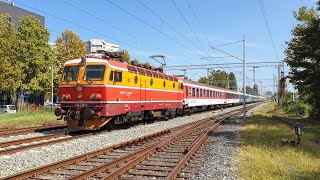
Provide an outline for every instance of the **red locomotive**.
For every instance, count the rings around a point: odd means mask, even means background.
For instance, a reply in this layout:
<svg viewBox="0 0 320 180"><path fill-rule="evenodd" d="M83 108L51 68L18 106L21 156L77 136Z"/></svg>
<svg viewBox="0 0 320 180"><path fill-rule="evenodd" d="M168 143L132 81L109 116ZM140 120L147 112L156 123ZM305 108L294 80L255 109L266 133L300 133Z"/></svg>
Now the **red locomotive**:
<svg viewBox="0 0 320 180"><path fill-rule="evenodd" d="M240 93L211 86L183 79L157 71L143 68L112 60L112 58L102 56L88 56L77 59L70 60L65 63L59 86L59 93L61 104L60 108L55 109L55 115L63 117L67 123L68 127L81 130L95 130L105 126L140 120L146 118L171 118L175 116L199 110L212 109L218 106L236 105L241 103L241 97ZM248 101L258 101L263 99L261 97L248 95Z"/></svg>

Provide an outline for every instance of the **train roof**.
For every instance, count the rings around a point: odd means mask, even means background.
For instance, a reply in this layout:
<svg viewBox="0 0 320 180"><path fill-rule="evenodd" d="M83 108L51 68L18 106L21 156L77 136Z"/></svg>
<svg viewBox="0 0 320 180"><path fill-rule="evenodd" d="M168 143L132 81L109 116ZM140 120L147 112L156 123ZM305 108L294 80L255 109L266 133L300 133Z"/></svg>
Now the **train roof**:
<svg viewBox="0 0 320 180"><path fill-rule="evenodd" d="M185 83L194 85L203 87L216 89L221 90L232 93L239 93L238 91L228 90L230 89L225 89L220 87L209 85L202 83L186 79L181 80Z"/></svg>

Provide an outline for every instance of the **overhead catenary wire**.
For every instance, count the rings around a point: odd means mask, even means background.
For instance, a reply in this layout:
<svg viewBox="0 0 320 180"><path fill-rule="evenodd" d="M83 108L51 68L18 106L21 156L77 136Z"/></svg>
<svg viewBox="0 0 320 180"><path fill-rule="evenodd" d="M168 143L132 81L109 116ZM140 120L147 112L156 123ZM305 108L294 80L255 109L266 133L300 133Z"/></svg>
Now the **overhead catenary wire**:
<svg viewBox="0 0 320 180"><path fill-rule="evenodd" d="M195 17L195 18L201 29L203 34L207 41L210 47L211 44L206 34L202 25L198 19L197 15L196 14L191 6L190 2L188 1L190 0L187 0L188 5L190 8L192 13Z"/></svg>
<svg viewBox="0 0 320 180"><path fill-rule="evenodd" d="M25 4L18 1L16 1L14 2L24 6L37 11L50 16L63 21L73 25L81 28L94 33L113 40L118 42L121 43L125 44L133 48L138 49L136 46L120 40L114 38L99 32L93 30L84 26L78 24L63 18L57 16L42 10L40 10L38 9Z"/></svg>
<svg viewBox="0 0 320 180"><path fill-rule="evenodd" d="M197 36L194 32L189 23L184 16L180 10L177 6L175 2L173 1L175 0L171 0L171 1L174 5L177 10L184 21L185 22L192 33L197 41L198 41L200 45L202 44ZM204 49L203 51L205 52Z"/></svg>
<svg viewBox="0 0 320 180"><path fill-rule="evenodd" d="M140 0L137 0L139 3L147 9L158 18L164 23L167 25L173 30L186 40L190 43L195 47L202 51L202 49L193 42L187 37L180 32L174 27L166 21L156 13L153 11L155 10L153 10Z"/></svg>
<svg viewBox="0 0 320 180"><path fill-rule="evenodd" d="M271 41L274 52L276 59L277 60L279 60L278 52L277 51L274 40L273 39L272 33L269 25L268 19L266 14L264 5L262 0L258 0L260 8L261 11L264 19L264 22L266 26L269 37Z"/></svg>
<svg viewBox="0 0 320 180"><path fill-rule="evenodd" d="M197 55L201 57L202 55L190 48L184 45L184 44L173 38L167 34L163 32L149 23L140 18L127 10L118 5L113 2L109 0L104 0L109 3L126 13L138 20L142 23L148 26L154 30L158 32L164 36L178 44L186 49L187 49L191 52L192 52Z"/></svg>
<svg viewBox="0 0 320 180"><path fill-rule="evenodd" d="M105 18L100 18L100 17L95 15L95 14L85 10L82 8L80 8L80 7L73 4L67 1L64 0L62 1L69 5L95 18L108 25L110 25L116 29L129 35L137 40L138 40L138 39L146 44L150 47L156 48L157 49L163 52L167 53L169 53L164 50L153 46L146 41L143 41L135 35L131 33L125 29L121 28L117 26L113 25L111 21Z"/></svg>

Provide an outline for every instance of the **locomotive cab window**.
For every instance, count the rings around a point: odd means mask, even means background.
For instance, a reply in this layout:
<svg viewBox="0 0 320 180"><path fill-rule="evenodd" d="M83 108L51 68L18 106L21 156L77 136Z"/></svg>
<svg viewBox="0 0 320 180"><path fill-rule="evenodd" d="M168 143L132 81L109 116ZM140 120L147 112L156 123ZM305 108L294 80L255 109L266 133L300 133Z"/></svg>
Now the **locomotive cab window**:
<svg viewBox="0 0 320 180"><path fill-rule="evenodd" d="M78 66L65 66L63 72L62 81L67 82L72 81L76 81L78 78L79 71L80 67Z"/></svg>
<svg viewBox="0 0 320 180"><path fill-rule="evenodd" d="M102 65L87 65L85 71L84 80L87 81L102 81L104 78L105 70L106 66Z"/></svg>
<svg viewBox="0 0 320 180"><path fill-rule="evenodd" d="M122 72L115 72L114 81L117 82L122 82Z"/></svg>

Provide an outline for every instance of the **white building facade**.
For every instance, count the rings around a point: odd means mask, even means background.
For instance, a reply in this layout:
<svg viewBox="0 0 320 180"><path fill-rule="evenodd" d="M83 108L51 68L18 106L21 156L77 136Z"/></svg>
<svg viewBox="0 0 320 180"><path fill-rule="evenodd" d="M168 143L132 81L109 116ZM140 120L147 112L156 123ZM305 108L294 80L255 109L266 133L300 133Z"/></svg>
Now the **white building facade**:
<svg viewBox="0 0 320 180"><path fill-rule="evenodd" d="M105 41L101 39L91 39L85 43L86 48L87 52L87 54L94 53L95 53L99 50L103 50L109 52L115 52L119 51L119 45L108 43Z"/></svg>

